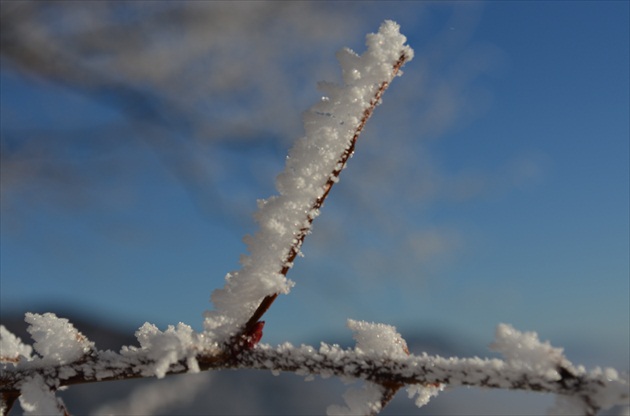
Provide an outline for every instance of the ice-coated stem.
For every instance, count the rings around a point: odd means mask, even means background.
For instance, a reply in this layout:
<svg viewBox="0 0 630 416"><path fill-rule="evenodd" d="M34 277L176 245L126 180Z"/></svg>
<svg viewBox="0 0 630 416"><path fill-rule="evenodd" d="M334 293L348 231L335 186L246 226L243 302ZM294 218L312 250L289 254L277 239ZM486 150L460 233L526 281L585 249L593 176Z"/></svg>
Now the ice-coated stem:
<svg viewBox="0 0 630 416"><path fill-rule="evenodd" d="M452 386L470 386L488 388L543 392L569 396L581 399L590 408L592 413L617 405L630 405L627 379L610 369L598 369L588 372L567 362L563 367L558 366L556 374L496 359L466 358L445 358L437 356L419 355L388 357L352 350L344 350L334 345L322 344L319 348L308 346L295 347L286 344L276 347L259 344L256 348L243 350L236 361L222 353L199 353L196 358L201 371L215 369L255 369L291 372L305 376L312 375L347 377L366 380L383 385L390 383L406 385L418 384L427 385L445 384ZM35 374L44 372L47 376L58 380L60 386L103 381L145 377L144 373L154 365L143 350L139 350L133 355L122 356L109 351L96 353L83 362L60 365L24 366L6 366L0 375L0 392L8 396L18 393L22 382ZM169 367L165 374L177 374L189 371L187 360L180 360Z"/></svg>
<svg viewBox="0 0 630 416"><path fill-rule="evenodd" d="M334 169L328 179L324 187L324 192L316 199L307 216L307 226L301 228L298 233L294 243L290 248L287 257L283 263L281 274L286 276L299 252L306 236L310 231L315 216L311 213L317 212L322 206L331 189L338 180L341 172L345 167L347 162L354 152L356 143L364 127L380 101L382 96L390 84L391 81L383 81L380 85L369 105L365 110L359 124L354 131L350 145L344 151ZM258 322L276 299L279 293L274 293L265 297L245 325L239 337L249 337ZM409 58L406 54L402 53L394 65L392 73L392 79L399 73L400 69Z"/></svg>
<svg viewBox="0 0 630 416"><path fill-rule="evenodd" d="M227 275L225 286L213 292L211 298L216 309L205 314L204 326L207 333L229 345L237 353L241 347L250 344L252 334L259 326L259 321L280 293L287 293L293 284L286 277L319 211L354 151L357 140L393 78L401 74L400 68L413 57L413 50L405 44L406 38L400 34L398 25L390 20L381 25L378 33L367 35L368 50L360 56L348 49L341 50L337 56L342 68L344 81L342 86L320 82L320 88L327 94L304 115L305 137L300 138L290 150L285 169L277 178L278 195L259 202L259 209L255 216L260 228L254 235L245 237L249 254L241 259L242 268Z"/></svg>

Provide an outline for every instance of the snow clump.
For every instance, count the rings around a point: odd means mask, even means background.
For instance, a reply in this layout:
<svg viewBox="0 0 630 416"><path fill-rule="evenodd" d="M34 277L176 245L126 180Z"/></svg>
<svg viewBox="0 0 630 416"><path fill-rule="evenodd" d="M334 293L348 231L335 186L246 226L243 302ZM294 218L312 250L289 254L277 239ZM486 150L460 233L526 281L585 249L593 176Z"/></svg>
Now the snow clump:
<svg viewBox="0 0 630 416"><path fill-rule="evenodd" d="M16 363L25 357L26 361L31 359L32 349L30 345L23 344L20 338L16 336L5 328L4 325L0 325L0 362L12 362Z"/></svg>
<svg viewBox="0 0 630 416"><path fill-rule="evenodd" d="M356 346L355 351L359 354L365 354L371 356L382 358L405 358L409 354L407 346L405 341L397 331L395 327L385 324L371 323L349 319L346 324L353 332L353 337L356 342Z"/></svg>
<svg viewBox="0 0 630 416"><path fill-rule="evenodd" d="M195 332L189 325L179 323L176 327L169 325L166 331L161 332L154 324L146 323L136 331L136 336L141 346L140 351L144 351L151 362L141 373L146 376L154 375L158 378L163 378L173 365L178 366L180 360L185 360L188 371L192 373L196 373L200 371L198 363L196 359L196 355L202 347L203 335ZM131 357L135 356L139 351L136 347L123 347L122 354Z"/></svg>
<svg viewBox="0 0 630 416"><path fill-rule="evenodd" d="M90 341L82 334L65 318L59 318L53 313L38 314L32 313L26 313L25 317L25 321L30 324L27 330L35 342L33 346L36 352L41 356L44 363L57 364L68 364L77 361L94 350L94 343Z"/></svg>
<svg viewBox="0 0 630 416"><path fill-rule="evenodd" d="M539 341L537 333L533 332L521 332L506 324L500 324L497 328L494 342L490 346L491 349L502 354L510 366L516 369L523 369L532 370L547 378L554 379L560 379L560 375L558 372L559 367L564 364L571 365L564 356L562 348L556 348L551 346L548 341L544 342Z"/></svg>

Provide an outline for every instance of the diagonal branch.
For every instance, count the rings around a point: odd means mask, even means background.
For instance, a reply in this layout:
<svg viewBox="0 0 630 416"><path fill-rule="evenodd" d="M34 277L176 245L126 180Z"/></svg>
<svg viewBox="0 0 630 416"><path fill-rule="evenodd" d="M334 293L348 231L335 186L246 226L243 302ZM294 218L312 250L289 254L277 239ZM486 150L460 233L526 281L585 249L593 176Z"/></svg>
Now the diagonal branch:
<svg viewBox="0 0 630 416"><path fill-rule="evenodd" d="M400 68L413 57L413 50L405 44L406 39L399 31L399 27L395 22L385 21L377 33L366 36L367 51L361 56L346 48L337 54L343 72L344 84L319 83L326 95L304 115L305 136L297 140L289 152L284 171L278 176L276 186L279 194L258 202L259 208L255 215L260 228L253 236L246 236L248 255L241 257L241 270L228 273L225 286L212 292L211 298L215 310L205 312L204 331L236 354L261 337L262 318L279 294L288 292L294 283L286 277L323 204L355 149L357 140L394 77L401 74Z"/></svg>
<svg viewBox="0 0 630 416"><path fill-rule="evenodd" d="M368 107L364 110L363 115L359 123L355 129L350 144L345 150L337 162L335 168L330 175L323 189L323 193L315 201L308 212L306 218L306 226L302 227L297 234L293 244L290 248L285 259L280 273L284 276L286 276L299 252L307 234L310 232L315 215L312 214L317 212L322 206L330 191L339 178L341 172L345 167L349 158L353 155L357 141L367 122L372 115L376 107L380 102L383 95L389 86L391 81L397 76L401 68L409 58L405 53L402 53L393 66L391 80L382 82L371 100ZM256 325L278 296L278 293L266 296L244 326L242 330L237 336L237 338L249 339L255 329Z"/></svg>

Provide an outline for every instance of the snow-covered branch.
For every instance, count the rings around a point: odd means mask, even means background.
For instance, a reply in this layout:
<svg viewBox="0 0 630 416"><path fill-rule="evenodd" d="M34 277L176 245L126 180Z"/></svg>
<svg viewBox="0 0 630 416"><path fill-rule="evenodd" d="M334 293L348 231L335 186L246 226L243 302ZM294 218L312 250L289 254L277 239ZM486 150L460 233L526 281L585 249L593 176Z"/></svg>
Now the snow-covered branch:
<svg viewBox="0 0 630 416"><path fill-rule="evenodd" d="M298 347L288 344L273 347L261 344L243 351L236 357L219 349L197 351L193 365L190 357L171 362L166 366L155 355L156 345L147 345L142 348L124 348L120 354L109 351L94 352L77 362L51 365L42 359L23 360L3 366L0 384L3 393L17 392L32 384L43 373L47 380L56 380L55 388L72 384L134 378L155 374L159 376L204 370L231 369L254 369L290 372L303 376L342 377L368 381L377 386L406 386L410 396L429 390L435 395L445 386L469 386L486 388L509 389L551 393L571 398L570 403L583 414L593 414L616 405L630 405L629 380L621 376L613 369L595 369L587 372L582 366L575 366L562 354L562 350L539 341L535 333L522 333L507 325L499 325L493 347L503 354L506 359L459 358L424 355L409 355L404 352L404 342L391 327L382 325L376 342L367 348L359 342L354 349L343 349L337 345L322 344L318 347L302 345ZM370 397L370 393L382 394L382 390L371 388L363 397ZM189 349L203 348L202 344L190 342ZM417 399L419 405L426 404L430 396ZM340 407L331 407L330 413L339 413ZM163 340L158 349L164 350L168 344ZM177 348L171 348L170 352L177 356ZM375 328L375 324L357 323Z"/></svg>
<svg viewBox="0 0 630 416"><path fill-rule="evenodd" d="M225 287L214 291L210 298L216 309L205 313L205 330L224 340L240 335L246 342L256 328L261 317L280 293L288 293L293 284L286 276L300 250L302 244L329 193L354 150L357 139L393 78L401 74L400 68L413 58L413 50L405 44L407 38L400 33L398 25L392 21L384 21L378 33L366 36L367 51L361 57L347 47L337 54L343 73L343 85L322 82L318 86L326 95L304 115L305 136L299 139L288 153L285 170L278 176L276 185L279 195L258 202L259 210L255 215L260 228L256 234L245 239L250 254L241 259L242 269L228 274Z"/></svg>
<svg viewBox="0 0 630 416"><path fill-rule="evenodd" d="M319 84L326 96L304 115L305 134L289 152L285 169L277 179L278 195L261 201L256 216L260 230L246 239L249 254L241 259L242 268L227 275L225 286L211 294L215 310L205 313L204 331L198 332L182 322L163 331L147 322L135 333L140 346L125 346L118 352L100 350L67 320L51 314L27 314L26 319L34 344L31 348L0 325L0 405L4 415L18 398L26 414L63 414L66 410L54 391L73 384L146 377L221 369L255 369L292 372L302 376L339 377L364 381L364 388L350 390L343 396L347 404L328 408L330 414L377 414L402 387L421 407L446 387L462 385L489 388L527 390L557 394L559 398L554 411L592 414L615 405L629 405L628 379L612 369L586 371L583 367L573 365L564 355L562 350L540 341L535 333L522 333L507 325L499 325L492 348L503 355L504 359L456 358L410 354L402 337L392 326L350 320L348 324L356 341L355 348L343 349L337 345L322 344L318 347L283 345L275 347L259 344L264 323L260 319L279 294L288 292L293 284L286 276L325 200L353 152L357 139L393 78L401 74L400 68L414 56L396 22L386 21L377 33L367 36L367 51L360 56L346 48L338 54L343 73L343 85Z"/></svg>

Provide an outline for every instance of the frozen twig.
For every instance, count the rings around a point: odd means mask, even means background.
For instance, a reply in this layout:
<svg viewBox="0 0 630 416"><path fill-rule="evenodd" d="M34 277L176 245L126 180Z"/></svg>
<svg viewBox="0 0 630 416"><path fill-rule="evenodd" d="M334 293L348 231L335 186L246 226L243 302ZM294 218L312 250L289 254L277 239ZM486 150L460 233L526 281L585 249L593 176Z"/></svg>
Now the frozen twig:
<svg viewBox="0 0 630 416"><path fill-rule="evenodd" d="M285 169L277 179L278 195L259 202L259 210L255 215L261 229L246 240L250 254L241 260L242 269L227 275L225 288L214 291L211 298L216 309L206 313L205 330L226 341L232 348L251 344L252 333L257 330L261 318L280 293L287 293L293 284L286 277L322 205L354 150L357 140L394 77L401 74L400 68L413 57L413 50L405 44L406 38L399 33L399 26L391 21L385 21L377 34L367 35L367 51L361 56L346 48L337 54L342 68L344 84L340 86L321 82L320 87L327 95L304 115L305 137L299 139L289 153Z"/></svg>
<svg viewBox="0 0 630 416"><path fill-rule="evenodd" d="M574 403L579 403L584 414L589 414L618 405L630 405L628 378L621 376L613 369L595 369L589 372L580 366L574 366L563 356L560 361L543 359L543 366L531 365L521 359L444 358L439 356L399 354L358 348L346 349L322 343L319 348L304 345L297 347L287 344L274 347L258 344L255 348L243 350L236 359L222 350L201 351L194 357L198 367L193 370L236 369L241 368L291 372L301 375L337 376L364 380L379 385L412 386L411 394L417 393L417 385L428 388L445 385L519 390L551 393L574 398ZM156 363L149 350L140 348L119 354L108 351L100 351L77 363L52 365L37 361L3 364L0 380L0 390L4 395L19 392L23 384L37 374L45 374L48 380L55 380L58 386L142 377L151 372ZM536 350L545 350L549 344L536 342L523 346L517 340L531 337L533 333L521 333L510 327L512 345L511 350L523 348L526 356ZM191 371L190 360L183 358L168 365L165 374L177 374ZM437 390L424 396L435 394ZM500 333L496 342L501 339Z"/></svg>

